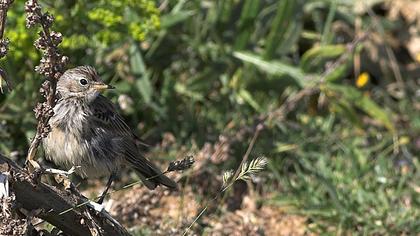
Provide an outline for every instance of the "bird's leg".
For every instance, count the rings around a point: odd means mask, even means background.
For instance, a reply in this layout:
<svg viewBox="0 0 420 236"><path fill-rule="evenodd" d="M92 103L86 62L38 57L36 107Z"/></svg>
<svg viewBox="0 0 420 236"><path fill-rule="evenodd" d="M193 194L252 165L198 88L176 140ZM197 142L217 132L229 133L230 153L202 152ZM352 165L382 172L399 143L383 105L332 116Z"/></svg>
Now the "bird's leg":
<svg viewBox="0 0 420 236"><path fill-rule="evenodd" d="M101 195L98 201L97 202L97 203L102 204L103 201L113 181L116 177L116 174L115 173L111 173L110 177L109 178L107 183L106 188Z"/></svg>

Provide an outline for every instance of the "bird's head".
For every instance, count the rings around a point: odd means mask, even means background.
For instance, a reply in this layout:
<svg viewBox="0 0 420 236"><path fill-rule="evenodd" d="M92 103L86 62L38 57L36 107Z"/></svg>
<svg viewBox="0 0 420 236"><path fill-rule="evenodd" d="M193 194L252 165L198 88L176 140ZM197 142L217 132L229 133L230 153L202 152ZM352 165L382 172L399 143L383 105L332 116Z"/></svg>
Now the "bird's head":
<svg viewBox="0 0 420 236"><path fill-rule="evenodd" d="M94 68L90 66L79 66L72 69L67 70L60 78L57 83L57 90L62 97L74 97L85 98L89 100L93 99L101 92L108 89L112 89L113 87L107 84L105 84L99 76Z"/></svg>

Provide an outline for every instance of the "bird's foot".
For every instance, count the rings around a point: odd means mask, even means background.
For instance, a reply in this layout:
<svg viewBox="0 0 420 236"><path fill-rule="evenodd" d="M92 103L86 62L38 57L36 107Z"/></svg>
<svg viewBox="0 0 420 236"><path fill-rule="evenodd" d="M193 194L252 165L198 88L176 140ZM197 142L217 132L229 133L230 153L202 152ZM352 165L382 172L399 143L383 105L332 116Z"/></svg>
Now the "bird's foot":
<svg viewBox="0 0 420 236"><path fill-rule="evenodd" d="M76 189L71 182L69 178L69 176L75 172L77 168L80 168L80 166L74 166L67 171L58 169L50 168L45 169L42 173L45 174L49 174L54 176L55 181L66 189L68 189L72 190Z"/></svg>
<svg viewBox="0 0 420 236"><path fill-rule="evenodd" d="M33 173L34 172L41 172L43 169L40 164L36 161L32 159L27 159L25 163L26 168L30 171L29 172Z"/></svg>
<svg viewBox="0 0 420 236"><path fill-rule="evenodd" d="M30 159L28 158L25 163L25 168L28 172L30 174L30 178L32 182L38 182L44 170L40 164L36 161L34 159Z"/></svg>
<svg viewBox="0 0 420 236"><path fill-rule="evenodd" d="M57 169L52 168L48 168L43 171L43 173L48 174L54 174L63 176L67 177L67 178L77 170L81 166L73 166L73 167L68 170L68 171Z"/></svg>

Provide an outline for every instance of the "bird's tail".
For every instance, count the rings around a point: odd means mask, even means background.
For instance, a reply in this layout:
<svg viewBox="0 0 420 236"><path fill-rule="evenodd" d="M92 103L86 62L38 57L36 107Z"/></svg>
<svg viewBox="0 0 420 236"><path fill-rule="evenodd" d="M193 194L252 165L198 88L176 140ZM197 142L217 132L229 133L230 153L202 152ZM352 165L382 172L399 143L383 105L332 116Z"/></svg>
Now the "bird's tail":
<svg viewBox="0 0 420 236"><path fill-rule="evenodd" d="M145 185L148 188L152 190L156 188L159 185L163 185L171 189L176 190L177 188L177 183L172 180L166 176L152 163L145 158L143 156L142 160L135 161L137 162L135 163L131 163L133 168L135 169L139 177Z"/></svg>

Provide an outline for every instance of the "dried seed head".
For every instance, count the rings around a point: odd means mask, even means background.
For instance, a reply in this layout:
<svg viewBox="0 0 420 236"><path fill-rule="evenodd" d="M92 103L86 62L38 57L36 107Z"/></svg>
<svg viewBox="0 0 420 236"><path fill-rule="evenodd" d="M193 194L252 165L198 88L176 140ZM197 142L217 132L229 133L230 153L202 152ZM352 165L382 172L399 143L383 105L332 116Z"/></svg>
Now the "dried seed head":
<svg viewBox="0 0 420 236"><path fill-rule="evenodd" d="M26 21L26 25L28 29L36 24L41 22L41 8L37 2L33 0L27 0L25 4L25 11L27 14Z"/></svg>
<svg viewBox="0 0 420 236"><path fill-rule="evenodd" d="M4 55L5 57L8 51L9 40L7 39L1 39L0 42L0 58L4 57Z"/></svg>
<svg viewBox="0 0 420 236"><path fill-rule="evenodd" d="M187 169L191 167L195 161L193 157L191 156L187 156L187 157L179 161L174 161L169 164L169 168L168 166L167 172L177 171L181 171Z"/></svg>
<svg viewBox="0 0 420 236"><path fill-rule="evenodd" d="M50 125L46 124L43 128L42 132L41 133L42 138L46 138L51 130L51 129Z"/></svg>
<svg viewBox="0 0 420 236"><path fill-rule="evenodd" d="M51 26L54 21L54 16L51 15L47 12L41 16L41 20L45 28L46 26L47 28L51 27Z"/></svg>
<svg viewBox="0 0 420 236"><path fill-rule="evenodd" d="M49 117L52 117L54 114L53 108L47 104L46 104L44 108L44 110L45 114Z"/></svg>
<svg viewBox="0 0 420 236"><path fill-rule="evenodd" d="M69 59L67 56L62 56L61 59L61 63L63 66L64 69L64 66L68 63Z"/></svg>
<svg viewBox="0 0 420 236"><path fill-rule="evenodd" d="M43 111L44 103L37 103L37 104L34 109L35 117L37 119L39 119L41 116Z"/></svg>
<svg viewBox="0 0 420 236"><path fill-rule="evenodd" d="M50 87L50 82L47 80L45 80L42 84L39 90L39 92L40 92L42 96L46 97L48 92L50 88L49 85Z"/></svg>
<svg viewBox="0 0 420 236"><path fill-rule="evenodd" d="M53 46L58 46L58 43L59 45L62 41L62 34L59 32L52 31L50 34L51 39L53 44L55 45Z"/></svg>
<svg viewBox="0 0 420 236"><path fill-rule="evenodd" d="M34 43L34 46L39 50L44 50L46 49L48 45L47 46L47 42L46 42L44 37L39 37L41 38L36 39Z"/></svg>
<svg viewBox="0 0 420 236"><path fill-rule="evenodd" d="M0 1L0 10L7 10L13 2L15 0L4 0Z"/></svg>

